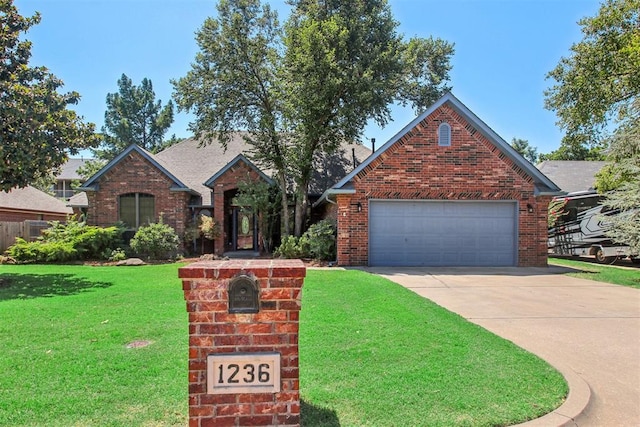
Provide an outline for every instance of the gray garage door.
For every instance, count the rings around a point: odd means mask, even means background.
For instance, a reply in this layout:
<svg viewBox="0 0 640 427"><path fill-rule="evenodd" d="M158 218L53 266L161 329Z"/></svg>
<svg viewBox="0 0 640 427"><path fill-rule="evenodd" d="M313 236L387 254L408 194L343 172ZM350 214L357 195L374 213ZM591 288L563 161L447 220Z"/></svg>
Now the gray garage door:
<svg viewBox="0 0 640 427"><path fill-rule="evenodd" d="M374 200L370 202L369 219L369 264L382 266L516 266L517 250L516 203L499 201L407 201Z"/></svg>

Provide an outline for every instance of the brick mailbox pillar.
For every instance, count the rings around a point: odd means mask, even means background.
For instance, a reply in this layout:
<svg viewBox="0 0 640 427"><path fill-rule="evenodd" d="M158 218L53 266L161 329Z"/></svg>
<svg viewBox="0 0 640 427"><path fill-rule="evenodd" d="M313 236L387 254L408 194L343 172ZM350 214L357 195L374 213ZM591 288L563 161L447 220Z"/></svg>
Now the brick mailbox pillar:
<svg viewBox="0 0 640 427"><path fill-rule="evenodd" d="M300 426L300 413L298 346L299 317L301 292L306 271L303 263L298 260L231 260L198 262L179 269L189 316L189 427L220 426Z"/></svg>

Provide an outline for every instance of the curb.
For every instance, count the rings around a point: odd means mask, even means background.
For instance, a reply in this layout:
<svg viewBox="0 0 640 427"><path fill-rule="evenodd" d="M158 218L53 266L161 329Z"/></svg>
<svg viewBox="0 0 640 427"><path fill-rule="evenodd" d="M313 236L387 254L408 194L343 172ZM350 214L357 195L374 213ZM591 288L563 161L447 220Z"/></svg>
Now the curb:
<svg viewBox="0 0 640 427"><path fill-rule="evenodd" d="M561 427L570 426L579 426L575 421L577 417L583 413L588 406L591 398L591 390L587 382L574 371L566 366L561 364L553 363L547 361L563 375L568 384L569 390L567 398L563 404L551 412L539 418L516 425L513 427L547 427L554 426Z"/></svg>

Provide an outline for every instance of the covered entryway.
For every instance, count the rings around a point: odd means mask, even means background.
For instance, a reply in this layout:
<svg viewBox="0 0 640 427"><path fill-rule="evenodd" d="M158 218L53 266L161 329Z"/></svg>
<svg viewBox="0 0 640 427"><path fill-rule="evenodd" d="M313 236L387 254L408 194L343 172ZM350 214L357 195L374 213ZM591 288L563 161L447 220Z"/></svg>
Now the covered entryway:
<svg viewBox="0 0 640 427"><path fill-rule="evenodd" d="M430 200L371 200L369 206L369 265L375 266L517 266L517 205L515 201L452 201Z"/></svg>

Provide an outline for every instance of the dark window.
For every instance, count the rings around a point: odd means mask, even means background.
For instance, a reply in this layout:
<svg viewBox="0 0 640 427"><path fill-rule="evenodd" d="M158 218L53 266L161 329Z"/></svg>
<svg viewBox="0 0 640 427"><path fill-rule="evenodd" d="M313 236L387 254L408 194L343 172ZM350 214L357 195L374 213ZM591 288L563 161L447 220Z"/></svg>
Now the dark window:
<svg viewBox="0 0 640 427"><path fill-rule="evenodd" d="M153 195L142 193L130 193L119 196L119 219L130 229L135 229L153 222L155 218L155 204Z"/></svg>

